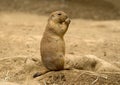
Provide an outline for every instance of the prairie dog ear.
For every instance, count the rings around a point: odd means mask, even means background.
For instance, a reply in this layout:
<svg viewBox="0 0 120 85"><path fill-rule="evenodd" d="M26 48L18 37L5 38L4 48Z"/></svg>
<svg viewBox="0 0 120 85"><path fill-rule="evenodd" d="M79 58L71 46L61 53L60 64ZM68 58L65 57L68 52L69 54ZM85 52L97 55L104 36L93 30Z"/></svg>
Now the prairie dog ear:
<svg viewBox="0 0 120 85"><path fill-rule="evenodd" d="M48 21L53 20L55 16L54 14L51 14L49 17Z"/></svg>
<svg viewBox="0 0 120 85"><path fill-rule="evenodd" d="M51 14L50 17L51 19L55 19L57 17L56 14Z"/></svg>
<svg viewBox="0 0 120 85"><path fill-rule="evenodd" d="M60 16L57 14L51 14L49 20L49 21L53 21L55 23L59 23L60 21Z"/></svg>
<svg viewBox="0 0 120 85"><path fill-rule="evenodd" d="M56 14L51 14L51 17L54 17L55 15Z"/></svg>

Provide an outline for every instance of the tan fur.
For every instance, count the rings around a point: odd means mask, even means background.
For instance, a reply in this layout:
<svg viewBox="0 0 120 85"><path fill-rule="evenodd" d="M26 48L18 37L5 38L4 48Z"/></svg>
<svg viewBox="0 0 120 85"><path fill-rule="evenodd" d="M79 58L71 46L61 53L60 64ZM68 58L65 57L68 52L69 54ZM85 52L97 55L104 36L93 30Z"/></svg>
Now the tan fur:
<svg viewBox="0 0 120 85"><path fill-rule="evenodd" d="M43 35L43 38L42 38L40 46L42 47L40 47L41 55L41 59L45 67L49 70L60 70L64 69L64 63L65 47L65 43L63 37L67 30L70 22L70 20L66 14L64 12L60 11L56 11L56 12L51 13L50 17L49 17L47 26L46 27L45 31Z"/></svg>
<svg viewBox="0 0 120 85"><path fill-rule="evenodd" d="M106 61L99 58L93 55L78 56L74 55L66 55L65 60L66 63L65 66L78 69L83 70L85 70L97 72L120 72L120 69L117 67L111 64Z"/></svg>

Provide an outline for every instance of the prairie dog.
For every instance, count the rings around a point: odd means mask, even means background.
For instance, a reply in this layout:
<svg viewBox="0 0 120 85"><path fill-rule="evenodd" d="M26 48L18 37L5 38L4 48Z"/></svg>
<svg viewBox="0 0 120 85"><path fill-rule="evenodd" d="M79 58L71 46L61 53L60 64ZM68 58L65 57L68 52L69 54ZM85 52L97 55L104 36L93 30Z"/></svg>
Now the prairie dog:
<svg viewBox="0 0 120 85"><path fill-rule="evenodd" d="M49 70L55 71L59 70L63 70L64 68L64 62L65 50L65 46L64 37L63 39L64 35L68 29L69 23L70 25L70 20L66 13L65 13L61 11L57 11L52 13L51 14L49 17L47 25L42 38L40 45L41 59L45 67Z"/></svg>

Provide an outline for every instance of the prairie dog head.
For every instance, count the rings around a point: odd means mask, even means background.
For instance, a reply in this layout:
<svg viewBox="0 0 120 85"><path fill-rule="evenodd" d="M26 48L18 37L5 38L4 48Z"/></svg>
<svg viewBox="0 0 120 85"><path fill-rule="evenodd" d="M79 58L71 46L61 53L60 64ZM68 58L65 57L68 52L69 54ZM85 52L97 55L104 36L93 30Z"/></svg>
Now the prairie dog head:
<svg viewBox="0 0 120 85"><path fill-rule="evenodd" d="M60 35L58 36L63 37L66 32L71 21L69 17L68 18L67 14L62 11L57 11L53 12L50 14L46 28L47 32L46 30L45 32L47 36L49 34L47 33L48 31L50 35L51 33L53 34Z"/></svg>
<svg viewBox="0 0 120 85"><path fill-rule="evenodd" d="M48 20L49 21L53 21L55 23L59 23L66 22L64 21L68 18L67 14L62 11L58 11L51 13L51 14Z"/></svg>

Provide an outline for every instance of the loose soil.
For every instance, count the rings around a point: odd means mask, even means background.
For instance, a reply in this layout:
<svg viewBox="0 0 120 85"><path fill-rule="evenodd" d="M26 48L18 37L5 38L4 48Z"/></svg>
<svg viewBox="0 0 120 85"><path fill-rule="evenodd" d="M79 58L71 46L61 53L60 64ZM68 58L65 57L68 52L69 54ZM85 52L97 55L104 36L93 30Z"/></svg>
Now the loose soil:
<svg viewBox="0 0 120 85"><path fill-rule="evenodd" d="M89 55L87 54L95 55L100 58L120 68L120 24L119 11L112 3L102 0L93 0L93 3L88 0L80 0L78 3L78 0L74 1L75 0L66 0L66 2L59 1L53 0L53 2L48 0L34 0L32 3L32 0L1 0L0 3L0 59L0 80L3 81L15 82L16 83L22 84L26 82L31 82L32 83L26 85L35 85L35 83L37 82L33 83L30 81L37 81L38 82L42 85L119 85L120 83L120 73L112 73L108 72L104 73L98 73L80 70L67 70L54 72L50 72L35 79L28 78L33 75L35 72L40 71L44 69L44 66L39 62L40 60L40 41L47 22L48 16L49 13L56 10L63 10L68 13L68 15L72 18L71 23L67 32L65 36L66 48L66 54L70 54L74 56L77 55ZM4 85L2 84L0 83L0 85Z"/></svg>

